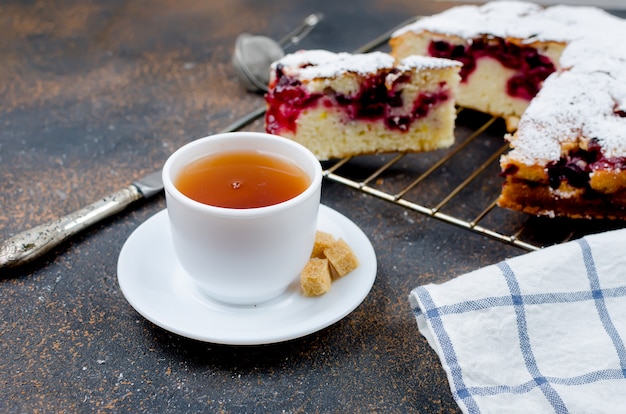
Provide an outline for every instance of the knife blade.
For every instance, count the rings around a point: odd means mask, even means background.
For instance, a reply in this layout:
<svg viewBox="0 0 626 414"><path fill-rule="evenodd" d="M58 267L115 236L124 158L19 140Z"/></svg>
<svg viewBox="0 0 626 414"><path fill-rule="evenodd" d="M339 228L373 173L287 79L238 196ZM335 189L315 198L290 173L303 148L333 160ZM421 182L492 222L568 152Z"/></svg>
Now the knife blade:
<svg viewBox="0 0 626 414"><path fill-rule="evenodd" d="M3 242L0 246L0 269L19 266L38 258L74 235L92 225L112 215L122 211L135 201L149 198L159 193L163 188L161 170L150 174L115 192L97 201L58 219L35 227L17 234Z"/></svg>

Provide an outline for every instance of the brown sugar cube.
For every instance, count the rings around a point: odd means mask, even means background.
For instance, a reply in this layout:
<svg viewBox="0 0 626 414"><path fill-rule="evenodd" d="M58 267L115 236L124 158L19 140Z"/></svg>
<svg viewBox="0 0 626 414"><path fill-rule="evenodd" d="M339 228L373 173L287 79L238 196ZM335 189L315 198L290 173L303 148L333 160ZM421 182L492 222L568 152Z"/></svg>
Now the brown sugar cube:
<svg viewBox="0 0 626 414"><path fill-rule="evenodd" d="M332 280L328 260L320 258L311 258L307 263L300 276L300 282L302 291L305 296L318 296L324 294L330 290Z"/></svg>
<svg viewBox="0 0 626 414"><path fill-rule="evenodd" d="M310 257L324 258L324 250L332 245L336 240L332 234L320 231L316 231L315 240L313 250Z"/></svg>
<svg viewBox="0 0 626 414"><path fill-rule="evenodd" d="M359 262L356 256L348 244L343 239L339 239L324 250L324 254L338 277L343 277L359 266Z"/></svg>

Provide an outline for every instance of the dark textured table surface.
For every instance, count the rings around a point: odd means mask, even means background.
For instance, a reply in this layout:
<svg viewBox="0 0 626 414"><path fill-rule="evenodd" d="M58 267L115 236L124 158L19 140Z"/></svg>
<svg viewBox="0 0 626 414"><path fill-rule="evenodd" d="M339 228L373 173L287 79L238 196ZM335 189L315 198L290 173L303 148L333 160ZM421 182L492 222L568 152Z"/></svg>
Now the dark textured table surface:
<svg viewBox="0 0 626 414"><path fill-rule="evenodd" d="M407 300L409 291L420 284L443 281L525 251L428 217L330 180L324 181L322 202L350 218L367 233L377 253L378 274L370 294L354 312L335 324L302 338L271 345L231 346L205 343L178 336L147 322L126 301L117 283L117 259L124 241L145 220L165 207L163 196L141 203L87 230L34 263L2 273L0 280L0 412L335 412L458 412L439 360L418 331ZM227 1L63 0L54 2L9 0L0 3L0 234L2 240L22 230L66 214L112 192L160 166L171 152L188 141L216 132L264 103L261 95L244 91L230 63L236 36L244 31L279 39L311 12L322 12L326 17L299 47L351 51L412 16L433 13L450 5L444 3L402 0L347 2L331 1Z"/></svg>

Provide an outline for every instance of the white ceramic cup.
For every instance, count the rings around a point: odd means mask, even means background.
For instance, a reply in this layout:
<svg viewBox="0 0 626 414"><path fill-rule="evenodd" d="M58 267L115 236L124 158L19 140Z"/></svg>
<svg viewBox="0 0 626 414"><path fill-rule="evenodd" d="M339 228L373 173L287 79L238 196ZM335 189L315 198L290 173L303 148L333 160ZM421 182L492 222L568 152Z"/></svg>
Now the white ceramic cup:
<svg viewBox="0 0 626 414"><path fill-rule="evenodd" d="M264 133L246 132L233 132L201 138L181 147L168 158L163 169L163 180L172 238L176 255L182 267L192 280L199 292L219 301L236 305L255 305L278 297L299 275L310 256L314 242L321 192L322 172L320 163L306 147L285 138ZM283 158L298 165L310 178L310 184L304 192L289 200L265 207L242 209L217 207L197 202L181 193L174 184L182 169L197 160L213 154L235 151L255 151Z"/></svg>

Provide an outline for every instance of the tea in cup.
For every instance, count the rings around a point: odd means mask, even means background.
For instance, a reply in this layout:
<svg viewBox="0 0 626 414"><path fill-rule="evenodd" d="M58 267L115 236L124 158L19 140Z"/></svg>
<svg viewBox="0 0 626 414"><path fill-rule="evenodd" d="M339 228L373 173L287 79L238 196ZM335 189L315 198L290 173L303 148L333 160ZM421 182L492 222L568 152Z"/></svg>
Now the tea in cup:
<svg viewBox="0 0 626 414"><path fill-rule="evenodd" d="M291 140L270 134L251 132L233 132L205 137L183 146L169 157L163 168L163 180L172 239L176 255L182 267L202 294L228 304L243 305L256 305L278 297L297 278L309 259L314 242L321 192L322 170L318 160L307 148Z"/></svg>

